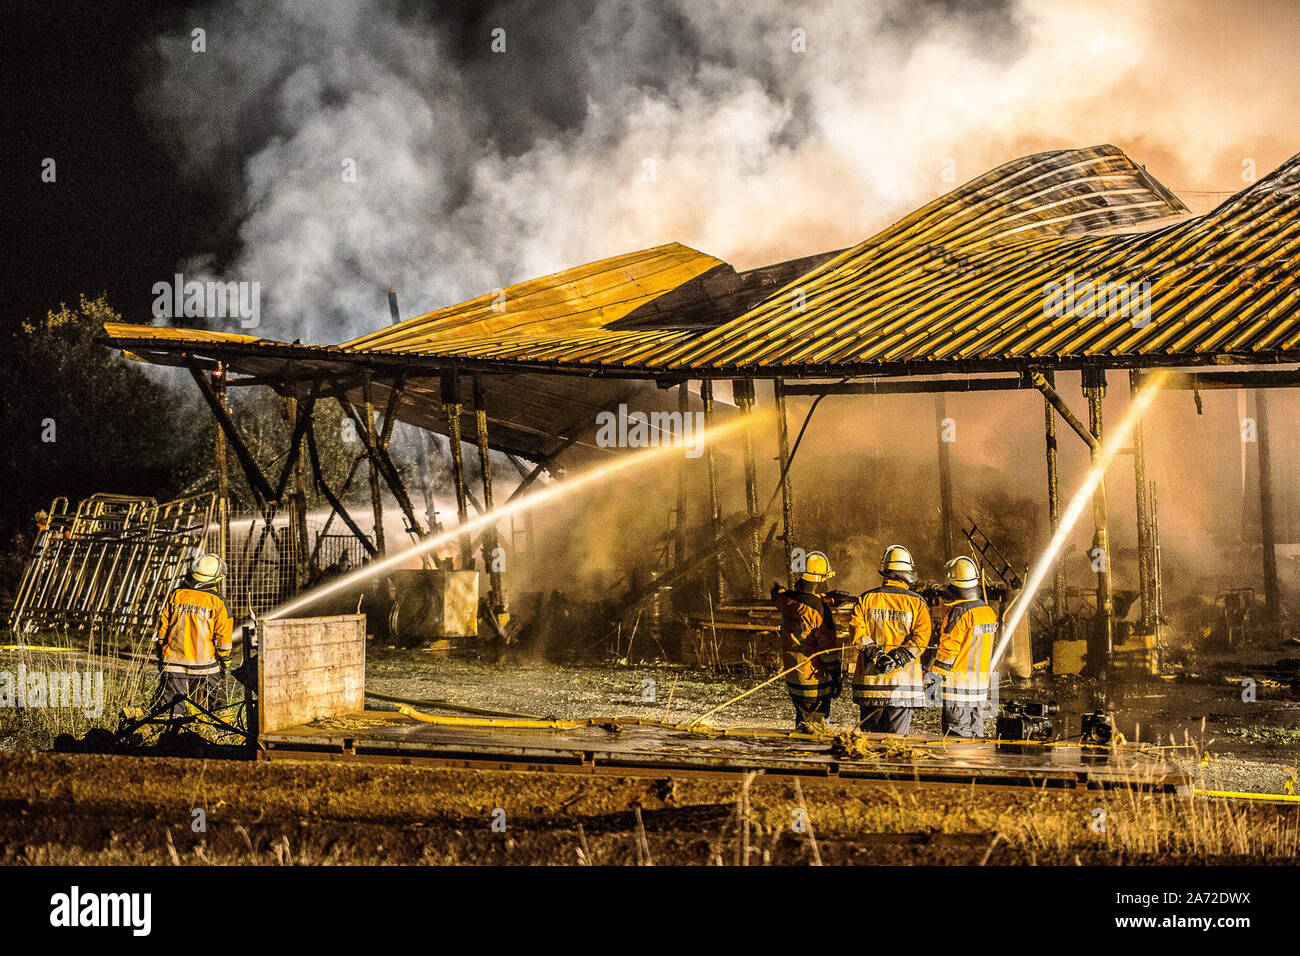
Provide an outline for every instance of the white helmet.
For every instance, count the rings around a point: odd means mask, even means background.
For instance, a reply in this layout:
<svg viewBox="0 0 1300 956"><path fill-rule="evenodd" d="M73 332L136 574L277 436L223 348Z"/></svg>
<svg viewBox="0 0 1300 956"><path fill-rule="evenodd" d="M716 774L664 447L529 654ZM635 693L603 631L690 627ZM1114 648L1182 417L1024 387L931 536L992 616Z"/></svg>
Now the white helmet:
<svg viewBox="0 0 1300 956"><path fill-rule="evenodd" d="M226 574L226 564L217 554L203 553L196 556L190 565L190 575L197 582L203 584L212 584L222 581Z"/></svg>
<svg viewBox="0 0 1300 956"><path fill-rule="evenodd" d="M945 566L946 577L948 584L955 588L966 590L978 588L980 583L978 566L970 557L962 555L950 560Z"/></svg>
<svg viewBox="0 0 1300 956"><path fill-rule="evenodd" d="M900 545L890 545L884 550L878 569L881 575L887 577L897 577L909 583L915 582L916 576L913 560L909 550L905 547Z"/></svg>

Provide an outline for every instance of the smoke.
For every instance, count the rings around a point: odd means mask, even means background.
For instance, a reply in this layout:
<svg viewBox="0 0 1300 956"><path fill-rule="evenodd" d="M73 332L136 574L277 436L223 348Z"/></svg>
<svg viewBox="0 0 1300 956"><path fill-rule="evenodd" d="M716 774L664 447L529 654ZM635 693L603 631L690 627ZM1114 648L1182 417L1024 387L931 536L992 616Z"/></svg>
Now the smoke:
<svg viewBox="0 0 1300 956"><path fill-rule="evenodd" d="M190 177L228 196L227 233L184 271L262 284L262 336L328 344L387 325L385 291L395 285L408 316L583 262L676 240L746 268L856 243L932 198L1012 157L1039 150L1111 142L1123 148L1201 211L1295 153L1300 83L1290 61L1300 42L1300 8L1286 3L1059 0L1053 3L857 2L638 3L616 0L454 6L438 14L397 2L224 0L197 11L143 52L148 76L140 104ZM1236 411L1207 398L1216 426L1162 395L1147 428L1151 476L1163 487L1161 525L1208 574L1225 553L1206 545L1210 518L1240 508L1240 456ZM1042 406L1032 394L951 397L959 519L985 487L1043 502ZM911 516L933 520L933 410L925 400L843 401L854 409L822 408L794 478L811 489L852 450L876 448L917 473L891 499L923 496L931 503ZM1132 540L1132 479L1118 476L1110 485L1115 540ZM585 566L615 561L604 536L569 522L572 549ZM1061 440L1064 491L1084 473L1087 457L1067 430ZM1116 422L1127 401L1127 381L1113 375L1106 414ZM636 517L667 513L673 495L665 482L661 500ZM878 535L905 541L909 529L885 524ZM733 466L725 487L733 510L739 493ZM192 51L195 28L206 30L206 53ZM607 508L589 528L619 526ZM1192 491L1186 465L1205 462Z"/></svg>
<svg viewBox="0 0 1300 956"><path fill-rule="evenodd" d="M227 0L198 11L152 46L142 105L190 175L227 192L234 239L187 268L262 283L264 336L329 343L385 324L384 291L397 286L407 315L442 306L519 280L674 239L747 267L858 242L919 204L1017 154L1108 141L1127 148L1173 186L1238 190L1247 160L1261 174L1287 156L1300 94L1285 55L1299 40L1296 10L1283 4L991 3L975 7L944 2L831 3L516 3L436 16L396 3ZM194 28L206 30L206 53L192 51Z"/></svg>

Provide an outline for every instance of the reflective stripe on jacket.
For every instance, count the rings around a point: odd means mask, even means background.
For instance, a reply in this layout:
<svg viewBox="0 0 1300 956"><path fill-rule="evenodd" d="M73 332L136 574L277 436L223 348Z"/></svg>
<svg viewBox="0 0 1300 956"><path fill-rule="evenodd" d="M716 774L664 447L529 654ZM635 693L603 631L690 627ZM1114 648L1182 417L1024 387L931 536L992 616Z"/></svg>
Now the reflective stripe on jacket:
<svg viewBox="0 0 1300 956"><path fill-rule="evenodd" d="M855 670L853 697L860 703L885 704L902 707L919 707L924 705L923 669L919 658L930 642L931 624L929 609L924 599L901 582L887 579L880 587L864 592L855 604L849 624L851 642L859 648ZM871 660L878 651L892 651L904 646L914 655L911 663L885 674L875 674Z"/></svg>
<svg viewBox="0 0 1300 956"><path fill-rule="evenodd" d="M810 704L830 695L840 670L840 655L831 651L837 644L831 608L819 594L781 589L776 596L776 603L781 615L782 669L796 668L786 675L786 684L791 697ZM829 651L812 657L820 651Z"/></svg>
<svg viewBox="0 0 1300 956"><path fill-rule="evenodd" d="M981 599L968 599L943 605L943 618L940 625L937 651L933 668L944 675L943 699L945 703L957 705L985 704L989 699L990 665L998 628L997 613Z"/></svg>
<svg viewBox="0 0 1300 956"><path fill-rule="evenodd" d="M170 594L164 606L160 620L157 641L164 672L192 675L212 674L218 671L218 661L229 662L232 648L232 622L223 600L214 592L188 587L179 587Z"/></svg>

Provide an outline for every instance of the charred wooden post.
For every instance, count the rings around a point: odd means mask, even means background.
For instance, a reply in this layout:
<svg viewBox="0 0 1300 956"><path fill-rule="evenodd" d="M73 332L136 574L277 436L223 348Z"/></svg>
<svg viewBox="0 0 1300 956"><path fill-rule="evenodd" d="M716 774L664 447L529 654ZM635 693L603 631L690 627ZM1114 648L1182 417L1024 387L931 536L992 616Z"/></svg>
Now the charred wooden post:
<svg viewBox="0 0 1300 956"><path fill-rule="evenodd" d="M291 433L288 454L280 482L281 487L288 485L291 475L293 484L290 492L292 537L295 542L294 552L295 570L299 588L308 582L309 543L306 516L307 507L303 465L300 449L303 438L303 423L312 413L314 402L311 398L300 403L296 396L290 392L284 399L286 420L291 429Z"/></svg>
<svg viewBox="0 0 1300 956"><path fill-rule="evenodd" d="M689 399L688 382L682 381L678 387L679 438L682 448L682 457L678 471L677 496L675 516L674 550L673 563L674 567L680 566L686 557L686 527L687 481L688 476L686 451L687 435L687 420L689 413Z"/></svg>
<svg viewBox="0 0 1300 956"><path fill-rule="evenodd" d="M461 428L460 417L463 409L459 392L459 378L456 372L442 372L441 377L441 399L448 427L448 438L457 503L459 525L463 528L468 522L468 499L464 473L461 445ZM474 567L471 539L468 534L462 534L460 540L461 568L466 570Z"/></svg>
<svg viewBox="0 0 1300 956"><path fill-rule="evenodd" d="M711 529L715 540L722 532L722 515L718 489L716 456L713 441L707 441L705 448ZM712 429L714 422L714 403L713 380L705 378L701 384L701 395L706 433ZM716 556L711 563L710 588L712 597L715 603L720 603L725 595L721 562Z"/></svg>
<svg viewBox="0 0 1300 956"><path fill-rule="evenodd" d="M218 553L224 565L229 566L230 522L230 502L229 477L227 459L227 441L224 429L218 424L215 433L215 444L214 453L217 475L218 547ZM228 402L225 377L225 363L219 365L213 374L213 389L219 404L228 410Z"/></svg>
<svg viewBox="0 0 1300 956"><path fill-rule="evenodd" d="M759 516L757 481L757 469L754 446L752 420L755 403L755 392L753 379L735 379L733 383L735 401L745 419L743 434L743 451L746 509L748 518L753 519ZM761 529L758 522L753 522L750 535L748 560L751 579L751 597L762 598L762 552Z"/></svg>
<svg viewBox="0 0 1300 956"><path fill-rule="evenodd" d="M787 585L793 589L795 583L794 550L794 509L792 483L789 473L791 462L790 445L785 396L785 382L776 378L773 383L777 417L778 459L783 511L783 522L782 526L786 564Z"/></svg>
<svg viewBox="0 0 1300 956"><path fill-rule="evenodd" d="M234 451L256 500L269 525L277 496L257 464L255 459L240 435L226 403L220 400L208 378L199 368L192 365L188 367L192 376L230 446Z"/></svg>
<svg viewBox="0 0 1300 956"><path fill-rule="evenodd" d="M367 446L369 473L369 482L374 524L374 537L377 554L382 557L386 551L383 526L383 508L378 465L373 450L378 446L374 417L371 389L371 379L368 373L362 378L363 408L365 431L364 440Z"/></svg>
<svg viewBox="0 0 1300 956"><path fill-rule="evenodd" d="M476 436L482 480L484 512L489 514L494 507L487 417L483 387L480 376L476 374L472 378L473 399L475 411ZM489 603L492 613L499 614L505 609L505 603L499 559L499 539L495 523L487 523L482 536L482 550L484 565L489 574Z"/></svg>
<svg viewBox="0 0 1300 956"><path fill-rule="evenodd" d="M1145 465L1143 431L1140 419L1135 425L1133 435L1133 459L1136 495L1139 585L1142 631L1149 634L1157 625L1155 591L1155 558ZM1139 389L1140 371L1135 369L1130 371L1130 394L1135 397Z"/></svg>
<svg viewBox="0 0 1300 956"><path fill-rule="evenodd" d="M1050 534L1054 537L1060 524L1060 499L1057 438L1054 411L1051 401L1045 397L1044 401L1049 517ZM1058 618L1066 613L1066 581L1064 565L1059 560L1054 563L1053 574L1053 615ZM1048 371L1044 377L1048 385L1054 388L1054 373Z"/></svg>
<svg viewBox="0 0 1300 956"><path fill-rule="evenodd" d="M415 445L417 474L425 507L426 526L431 534L436 532L438 525L436 502L429 462L433 456L431 446L432 436L424 429L419 427ZM396 290L390 288L388 299L392 326L402 323Z"/></svg>
<svg viewBox="0 0 1300 956"><path fill-rule="evenodd" d="M1100 630L1099 645L1102 661L1090 661L1094 670L1109 666L1113 650L1114 628L1113 585L1108 529L1105 478L1100 476L1093 497L1094 525L1095 530L1091 557L1097 569L1097 596L1098 626ZM1100 368L1085 368L1082 373L1082 386L1089 406L1089 430L1095 439L1090 448L1093 466L1097 465L1100 455L1103 427L1102 403L1106 387L1105 370Z"/></svg>
<svg viewBox="0 0 1300 956"><path fill-rule="evenodd" d="M1265 608L1270 621L1277 621L1280 600L1276 561L1274 512L1273 503L1268 399L1264 390L1260 389L1254 392L1256 411L1260 505L1261 538L1263 565Z"/></svg>
<svg viewBox="0 0 1300 956"><path fill-rule="evenodd" d="M934 405L936 424L936 434L938 445L938 468L941 526L941 543L946 561L953 556L953 512L950 445L944 434L947 427L946 400L943 393L936 393L934 397Z"/></svg>
<svg viewBox="0 0 1300 956"><path fill-rule="evenodd" d="M371 557L377 556L375 546L353 519L325 479L316 440L313 420L309 420L305 435L310 464L315 484L317 488L331 505L331 513L325 524L326 532L333 517L336 513Z"/></svg>

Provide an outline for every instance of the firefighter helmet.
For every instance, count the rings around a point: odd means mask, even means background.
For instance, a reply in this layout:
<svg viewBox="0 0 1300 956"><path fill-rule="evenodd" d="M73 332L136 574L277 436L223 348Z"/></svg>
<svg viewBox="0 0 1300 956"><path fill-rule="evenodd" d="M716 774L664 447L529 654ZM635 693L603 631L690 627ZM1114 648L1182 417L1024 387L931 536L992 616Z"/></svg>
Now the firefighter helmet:
<svg viewBox="0 0 1300 956"><path fill-rule="evenodd" d="M879 573L885 577L894 577L909 583L915 582L916 576L913 560L909 550L905 546L895 545L890 545L883 552L879 567Z"/></svg>
<svg viewBox="0 0 1300 956"><path fill-rule="evenodd" d="M979 569L975 562L969 557L963 555L950 560L945 567L946 576L948 584L955 588L964 589L976 589L979 585Z"/></svg>
<svg viewBox="0 0 1300 956"><path fill-rule="evenodd" d="M197 582L203 584L213 584L222 581L226 574L226 564L217 554L204 553L195 557L190 566L190 575Z"/></svg>
<svg viewBox="0 0 1300 956"><path fill-rule="evenodd" d="M813 551L806 555L803 569L800 575L800 579L808 582L817 583L825 582L834 576L835 572L831 569L828 558L823 552Z"/></svg>

